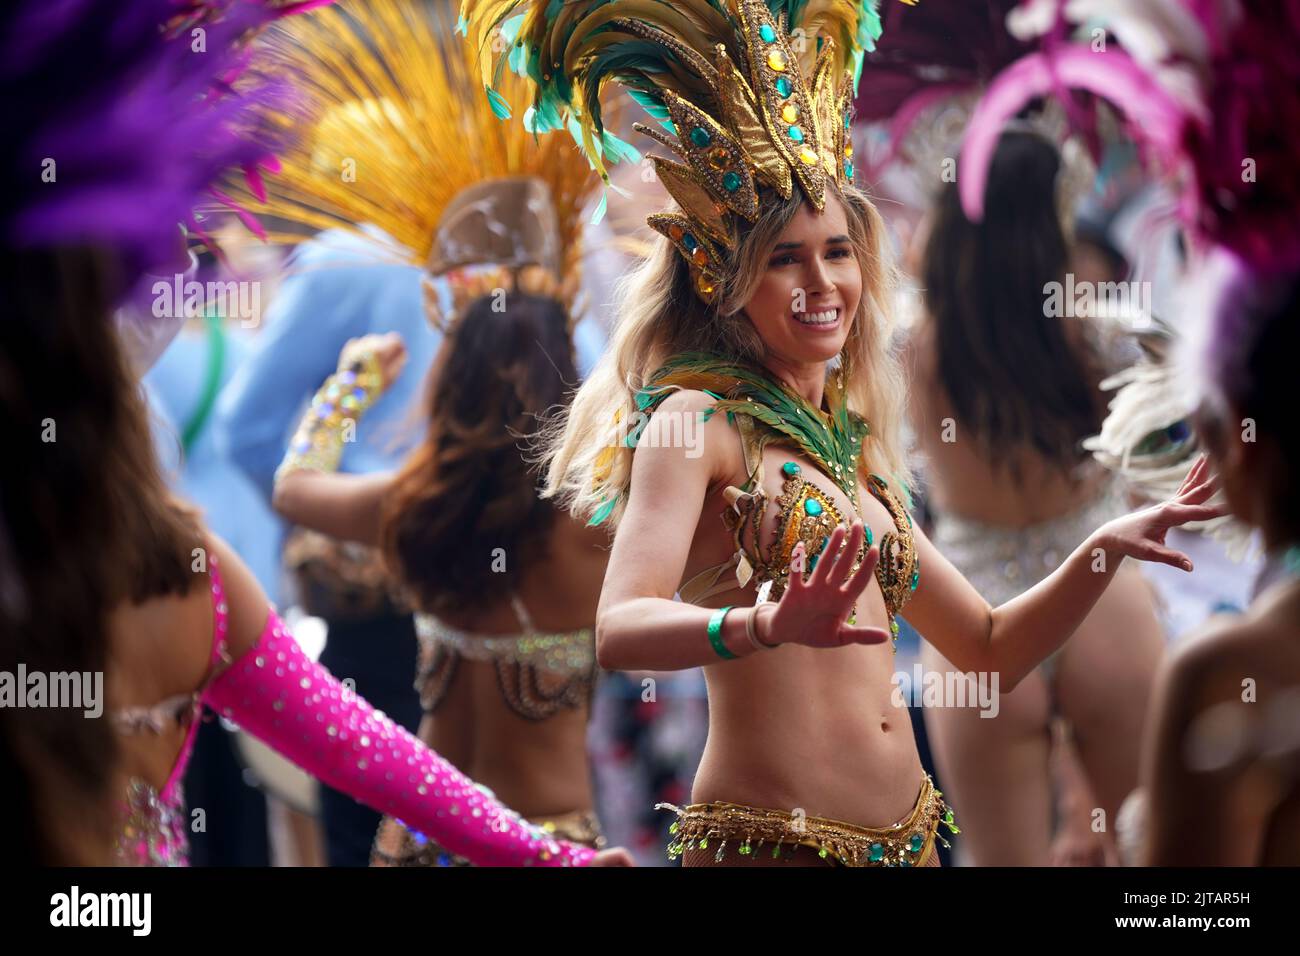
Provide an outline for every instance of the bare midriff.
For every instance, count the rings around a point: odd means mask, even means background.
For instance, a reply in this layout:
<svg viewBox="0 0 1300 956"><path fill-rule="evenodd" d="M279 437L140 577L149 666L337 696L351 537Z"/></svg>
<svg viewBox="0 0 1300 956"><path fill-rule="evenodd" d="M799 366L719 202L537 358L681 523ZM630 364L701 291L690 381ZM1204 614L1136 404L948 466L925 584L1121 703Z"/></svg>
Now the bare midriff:
<svg viewBox="0 0 1300 956"><path fill-rule="evenodd" d="M820 650L792 643L705 668L709 699L709 735L692 793L692 803L725 802L790 811L801 808L806 814L869 827L887 826L906 816L915 804L923 773L906 705L893 703L895 659L890 643ZM707 497L687 568L687 576L735 551L733 541L715 515L726 504L719 491ZM793 461L800 465L803 477L819 484L849 521L855 513L847 497L804 456L787 447L768 447L764 453L765 488L773 501L779 496L783 463ZM873 576L856 604L858 624L889 628L881 589ZM884 505L860 486L857 511L872 530L876 540L895 527ZM754 603L755 585L710 599L709 605L745 607ZM762 523L765 547L774 537L778 510L770 505Z"/></svg>

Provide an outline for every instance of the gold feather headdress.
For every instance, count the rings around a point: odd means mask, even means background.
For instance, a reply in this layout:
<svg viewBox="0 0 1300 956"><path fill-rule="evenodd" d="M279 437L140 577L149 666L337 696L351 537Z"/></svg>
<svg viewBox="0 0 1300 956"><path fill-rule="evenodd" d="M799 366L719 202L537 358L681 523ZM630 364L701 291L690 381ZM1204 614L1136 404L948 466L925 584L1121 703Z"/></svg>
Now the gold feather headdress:
<svg viewBox="0 0 1300 956"><path fill-rule="evenodd" d="M851 102L863 56L881 33L874 0L463 0L459 27L480 55L482 81L499 115L510 115L504 89L513 74L529 77L535 90L524 125L539 132L567 127L606 181L604 158L622 159L628 148L605 127L599 97L606 81L617 81L667 132L637 123L636 128L671 150L682 162L652 156L657 175L682 211L651 215L648 223L671 241L690 264L699 296L712 300L723 272L723 253L735 242L731 216L751 222L757 218L762 185L789 199L796 182L815 209L822 210L826 181L852 182L854 172L848 131Z"/></svg>
<svg viewBox="0 0 1300 956"><path fill-rule="evenodd" d="M265 196L241 196L263 214L316 230L377 228L393 240L387 256L449 276L457 309L481 287L520 286L560 298L572 311L579 278L584 209L601 182L571 143L555 137L537 138L517 125L500 123L482 94L475 55L454 34L453 5L412 0L351 0L279 24L261 41L255 63L258 69L292 77L302 100L278 119L298 129L294 145L280 156L280 169L264 181ZM455 272L466 265L500 265L496 276ZM526 80L510 76L503 88L518 96L526 89ZM277 234L275 240L299 241L303 237Z"/></svg>

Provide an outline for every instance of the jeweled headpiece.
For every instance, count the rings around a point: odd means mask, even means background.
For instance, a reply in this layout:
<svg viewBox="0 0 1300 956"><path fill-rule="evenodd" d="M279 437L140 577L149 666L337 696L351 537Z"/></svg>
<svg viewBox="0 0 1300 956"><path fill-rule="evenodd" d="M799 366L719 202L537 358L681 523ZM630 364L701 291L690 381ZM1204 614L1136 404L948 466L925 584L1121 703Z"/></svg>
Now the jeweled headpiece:
<svg viewBox="0 0 1300 956"><path fill-rule="evenodd" d="M881 29L875 1L819 0L586 0L560 3L537 0L463 0L460 27L480 53L484 85L500 116L510 112L497 87L506 67L535 84L533 103L524 118L526 127L540 132L567 127L606 181L605 158L626 158L636 153L604 127L599 96L606 81L617 81L663 128L634 126L672 151L682 162L652 156L657 175L681 210L650 215L649 225L668 238L690 265L698 295L711 301L723 275L724 252L734 244L733 217L752 222L758 217L762 185L789 199L796 182L814 208L823 209L826 181L852 182L854 171L848 131L851 103L864 52L872 49Z"/></svg>

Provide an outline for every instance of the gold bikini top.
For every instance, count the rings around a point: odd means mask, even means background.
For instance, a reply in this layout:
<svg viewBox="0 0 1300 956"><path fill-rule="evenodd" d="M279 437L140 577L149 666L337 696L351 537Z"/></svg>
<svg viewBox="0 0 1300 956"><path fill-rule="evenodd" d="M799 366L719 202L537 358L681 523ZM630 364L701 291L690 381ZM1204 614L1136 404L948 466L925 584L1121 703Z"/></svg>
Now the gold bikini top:
<svg viewBox="0 0 1300 956"><path fill-rule="evenodd" d="M510 601L521 628L519 633L507 635L480 635L453 628L432 614L416 613L415 623L422 650L415 685L425 713L434 713L448 692L462 658L493 663L503 699L516 714L535 721L547 719L561 710L590 706L598 669L595 656L594 631L590 627L562 633L538 632L524 603L513 593Z"/></svg>
<svg viewBox="0 0 1300 956"><path fill-rule="evenodd" d="M752 582L760 588L771 582L769 598L778 600L787 586L792 552L801 540L809 557L807 571L811 573L835 528L849 523L831 498L819 487L803 478L801 465L791 460L782 465L784 480L781 494L775 500L779 513L774 540L766 551L761 545L760 532L769 497L763 489L763 448L769 444L787 444L779 433L738 412L733 417L740 434L748 479L743 487L730 486L723 491L730 507L721 516L733 536L737 550L730 560L701 571L678 589L682 601L694 604L738 587L744 590ZM910 515L882 478L870 474L866 487L888 510L896 529L879 536L880 560L875 573L882 592L893 636L898 634L896 618L919 583L919 559L915 546ZM864 558L875 537L869 525L854 567ZM728 573L734 569L734 584Z"/></svg>

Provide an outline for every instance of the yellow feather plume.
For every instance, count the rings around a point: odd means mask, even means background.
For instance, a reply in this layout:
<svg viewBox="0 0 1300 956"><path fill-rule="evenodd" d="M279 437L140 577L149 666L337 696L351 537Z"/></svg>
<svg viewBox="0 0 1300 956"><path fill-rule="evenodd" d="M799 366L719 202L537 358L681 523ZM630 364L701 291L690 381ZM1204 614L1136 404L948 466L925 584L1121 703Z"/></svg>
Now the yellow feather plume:
<svg viewBox="0 0 1300 956"><path fill-rule="evenodd" d="M352 0L279 23L259 44L256 68L291 78L303 101L279 119L300 134L280 158L282 170L266 179L267 202L261 203L238 183L230 183L230 191L259 214L315 229L378 227L400 244L399 256L422 267L427 262L440 216L451 200L465 188L497 177L534 176L548 184L555 204L567 276L576 271L586 206L601 182L573 143L562 137L535 137L517 122L503 123L493 112L479 80L477 55L455 33L451 5L404 0ZM508 74L498 84L505 95L524 96L528 81ZM274 240L299 241L303 237L276 233Z"/></svg>

